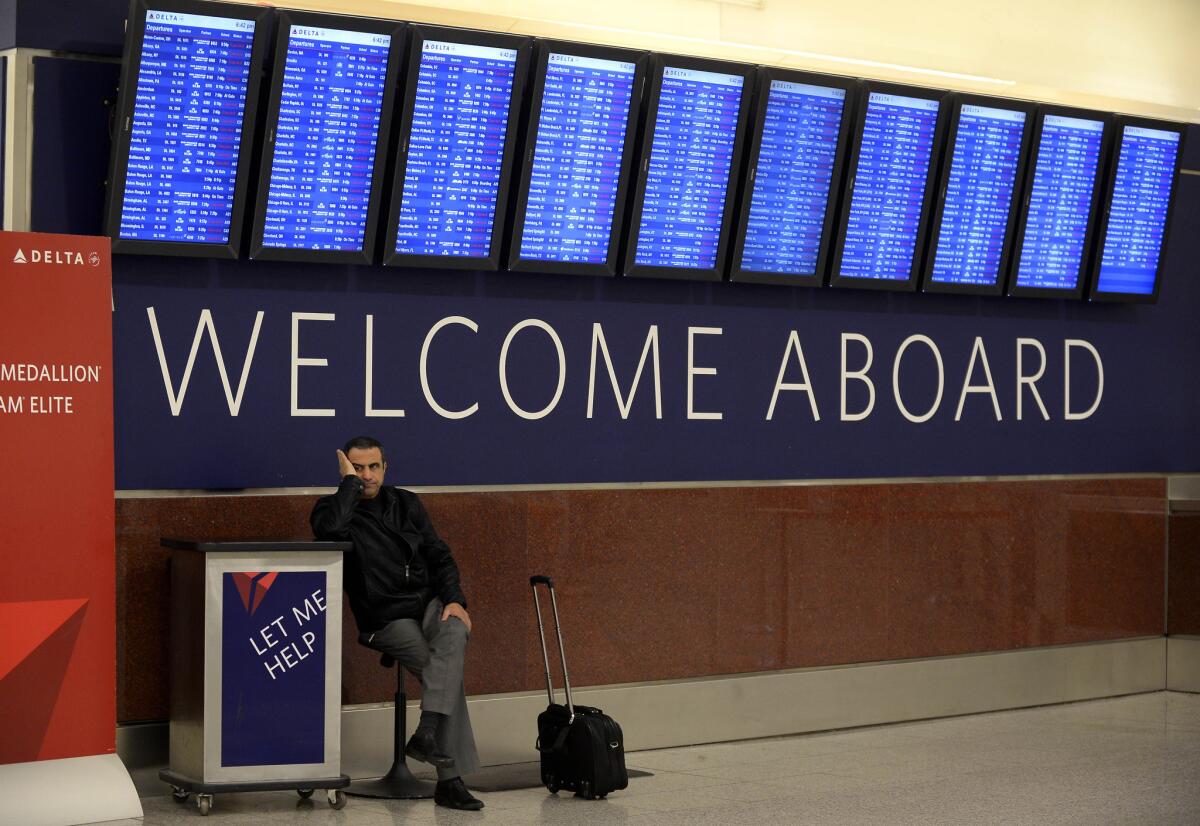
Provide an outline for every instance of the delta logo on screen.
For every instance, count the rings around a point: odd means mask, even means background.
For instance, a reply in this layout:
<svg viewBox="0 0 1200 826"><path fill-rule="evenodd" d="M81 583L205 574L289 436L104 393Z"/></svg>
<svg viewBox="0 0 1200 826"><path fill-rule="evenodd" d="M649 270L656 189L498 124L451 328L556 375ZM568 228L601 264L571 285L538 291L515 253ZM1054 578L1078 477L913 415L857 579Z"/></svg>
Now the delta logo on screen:
<svg viewBox="0 0 1200 826"><path fill-rule="evenodd" d="M252 616L255 612L278 575L278 572L239 572L231 574L242 603L248 614Z"/></svg>
<svg viewBox="0 0 1200 826"><path fill-rule="evenodd" d="M96 268L100 263L100 255L94 251L90 252L85 260L84 254L76 250L46 250L31 248L28 254L21 248L17 248L13 258L13 264L43 264L81 266L89 265Z"/></svg>

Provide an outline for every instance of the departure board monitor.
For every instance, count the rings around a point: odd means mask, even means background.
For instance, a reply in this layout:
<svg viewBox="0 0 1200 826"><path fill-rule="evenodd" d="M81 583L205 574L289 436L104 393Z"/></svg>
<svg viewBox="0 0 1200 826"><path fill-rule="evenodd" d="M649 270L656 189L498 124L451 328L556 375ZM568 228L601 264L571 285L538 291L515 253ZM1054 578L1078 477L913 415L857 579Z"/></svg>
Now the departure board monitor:
<svg viewBox="0 0 1200 826"><path fill-rule="evenodd" d="M407 78L384 264L496 270L498 263L521 94L531 49L527 38L474 31L411 26Z"/></svg>
<svg viewBox="0 0 1200 826"><path fill-rule="evenodd" d="M1043 105L1036 116L1032 140L1033 150L1018 227L1008 290L1010 295L1068 298L1081 297L1109 134L1110 115L1102 113Z"/></svg>
<svg viewBox="0 0 1200 826"><path fill-rule="evenodd" d="M642 53L571 43L539 41L534 60L535 81L529 114L508 265L509 269L615 276L626 193L634 147L638 109L648 56Z"/></svg>
<svg viewBox="0 0 1200 826"><path fill-rule="evenodd" d="M128 22L106 213L106 232L113 240L113 252L236 257L239 249L259 89L270 12L268 8L193 0L134 0Z"/></svg>
<svg viewBox="0 0 1200 826"><path fill-rule="evenodd" d="M1173 199L1182 153L1184 127L1178 124L1117 116L1114 123L1115 165L1107 181L1098 244L1099 255L1089 295L1092 300L1151 302L1157 300L1160 283L1161 258L1173 205Z"/></svg>
<svg viewBox="0 0 1200 826"><path fill-rule="evenodd" d="M741 146L751 96L754 68L737 64L656 54L651 63L646 124L639 153L638 176L624 263L624 273L634 276L720 280L723 275L740 164Z"/></svg>
<svg viewBox="0 0 1200 826"><path fill-rule="evenodd" d="M831 237L858 85L856 80L773 69L760 70L754 111L750 123L749 171L742 183L741 208L738 219L730 270L732 281L821 286Z"/></svg>
<svg viewBox="0 0 1200 826"><path fill-rule="evenodd" d="M924 269L923 291L995 295L1002 294L1019 200L1020 188L1035 108L1033 104L987 97L963 95L954 97L951 109L946 160L942 165Z"/></svg>
<svg viewBox="0 0 1200 826"><path fill-rule="evenodd" d="M403 49L403 23L286 11L279 13L275 57L260 166L251 249L251 258L370 263L373 255L396 79Z"/></svg>
<svg viewBox="0 0 1200 826"><path fill-rule="evenodd" d="M856 119L848 182L840 219L840 245L835 254L831 281L832 285L909 291L916 286L929 206L933 193L939 148L948 105L948 92L870 82L864 84L864 102Z"/></svg>

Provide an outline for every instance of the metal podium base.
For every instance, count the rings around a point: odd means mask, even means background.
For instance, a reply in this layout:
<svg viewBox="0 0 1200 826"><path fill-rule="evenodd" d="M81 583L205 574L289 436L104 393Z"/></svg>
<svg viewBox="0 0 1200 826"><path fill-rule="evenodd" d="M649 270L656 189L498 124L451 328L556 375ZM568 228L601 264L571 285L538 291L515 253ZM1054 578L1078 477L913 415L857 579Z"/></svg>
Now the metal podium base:
<svg viewBox="0 0 1200 826"><path fill-rule="evenodd" d="M333 777L296 780L232 781L204 782L167 768L159 770L159 779L171 785L173 798L178 803L186 803L191 795L195 794L195 803L201 815L207 816L213 808L215 793L285 790L295 790L302 799L310 799L315 789L327 790L327 798L331 809L340 810L346 806L345 788L350 782L350 778L344 774Z"/></svg>
<svg viewBox="0 0 1200 826"><path fill-rule="evenodd" d="M372 798L389 799L428 799L434 797L435 783L415 778L404 761L396 761L387 774L378 779L365 781L354 781L346 791L347 795Z"/></svg>

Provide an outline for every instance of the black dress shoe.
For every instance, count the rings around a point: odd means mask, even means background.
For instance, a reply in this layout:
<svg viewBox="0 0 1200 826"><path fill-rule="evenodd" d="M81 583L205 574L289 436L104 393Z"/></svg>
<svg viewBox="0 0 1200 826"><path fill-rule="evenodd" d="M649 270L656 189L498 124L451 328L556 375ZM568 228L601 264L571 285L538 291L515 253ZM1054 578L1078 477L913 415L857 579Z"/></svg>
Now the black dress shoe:
<svg viewBox="0 0 1200 826"><path fill-rule="evenodd" d="M485 803L471 795L460 776L449 780L440 781L436 784L434 800L437 805L453 809L475 811L483 808Z"/></svg>
<svg viewBox="0 0 1200 826"><path fill-rule="evenodd" d="M405 755L439 768L447 768L453 766L454 762L453 758L438 751L435 735L431 732L423 732L419 730L410 738L405 749Z"/></svg>

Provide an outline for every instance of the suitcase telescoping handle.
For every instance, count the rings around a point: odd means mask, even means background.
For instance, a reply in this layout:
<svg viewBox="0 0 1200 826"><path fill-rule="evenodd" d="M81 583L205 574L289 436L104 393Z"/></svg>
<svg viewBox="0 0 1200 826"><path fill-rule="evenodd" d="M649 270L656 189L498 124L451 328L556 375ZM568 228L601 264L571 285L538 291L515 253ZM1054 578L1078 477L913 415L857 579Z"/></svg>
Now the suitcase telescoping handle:
<svg viewBox="0 0 1200 826"><path fill-rule="evenodd" d="M550 595L555 624L555 629L562 663L566 700L569 716L568 726L573 722L575 715L572 700L560 622L554 586L552 579L546 576L536 575L530 577L530 582L533 593L539 633L542 648L549 703L554 704L554 697L551 680L548 650L546 642L537 586L541 584L546 585Z"/></svg>

